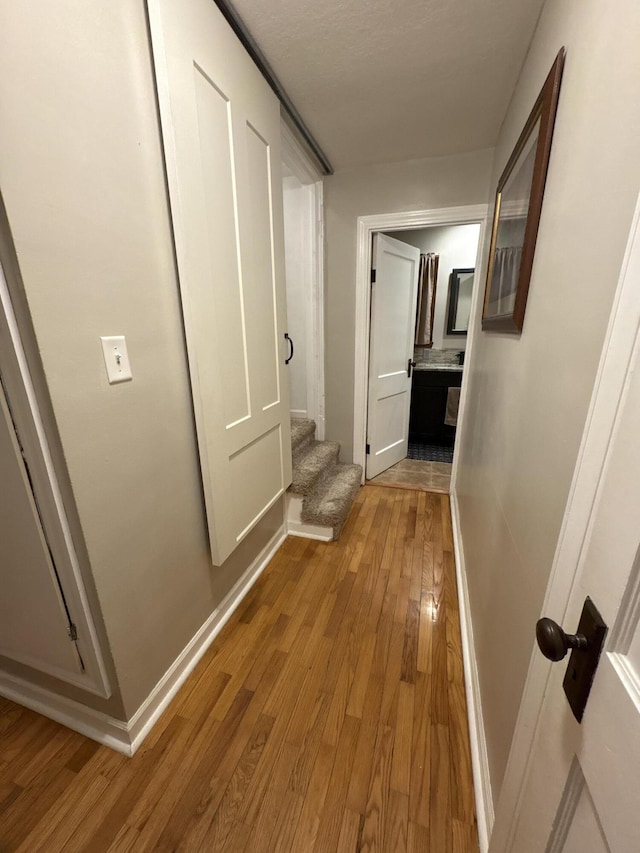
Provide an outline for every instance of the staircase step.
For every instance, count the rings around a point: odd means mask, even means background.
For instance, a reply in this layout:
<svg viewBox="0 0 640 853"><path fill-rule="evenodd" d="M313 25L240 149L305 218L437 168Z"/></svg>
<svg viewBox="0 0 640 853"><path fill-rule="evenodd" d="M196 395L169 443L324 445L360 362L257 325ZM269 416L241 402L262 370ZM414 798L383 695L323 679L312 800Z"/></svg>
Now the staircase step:
<svg viewBox="0 0 640 853"><path fill-rule="evenodd" d="M316 427L315 421L302 418L290 418L291 428L291 435L292 455L296 456L304 447L309 445L314 440Z"/></svg>
<svg viewBox="0 0 640 853"><path fill-rule="evenodd" d="M295 456L292 475L293 479L290 490L298 494L309 495L327 472L337 463L340 447L339 442L323 441L313 441Z"/></svg>
<svg viewBox="0 0 640 853"><path fill-rule="evenodd" d="M346 520L353 501L361 485L362 469L360 465L346 464L338 464L312 494L306 497L304 501L301 516L304 521L310 524L320 525L332 527L334 534L333 539L337 539Z"/></svg>

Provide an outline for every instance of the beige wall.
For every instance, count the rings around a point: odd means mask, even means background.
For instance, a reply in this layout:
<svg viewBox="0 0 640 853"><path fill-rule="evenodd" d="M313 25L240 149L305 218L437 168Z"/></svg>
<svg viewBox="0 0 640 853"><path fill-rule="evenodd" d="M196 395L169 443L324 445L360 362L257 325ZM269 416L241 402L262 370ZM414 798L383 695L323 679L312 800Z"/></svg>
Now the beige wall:
<svg viewBox="0 0 640 853"><path fill-rule="evenodd" d="M342 460L352 460L353 444L353 388L355 329L356 227L358 216L440 208L481 203L486 204L493 151L485 150L469 154L388 164L337 173L325 180L326 250L326 438L340 441Z"/></svg>
<svg viewBox="0 0 640 853"><path fill-rule="evenodd" d="M550 0L546 4L499 137L492 181L494 187L559 48L566 45L567 57L524 327L521 337L477 331L468 372L470 395L464 427L459 436L460 469L457 487L493 789L496 800L499 793L539 617L639 185L640 166L640 54L637 49L640 9L635 0L622 0L614 9L604 0ZM487 246L482 265L486 271Z"/></svg>
<svg viewBox="0 0 640 853"><path fill-rule="evenodd" d="M177 283L175 271L144 3L119 0L112 2L62 0L57 3L2 4L0 64L0 179L94 581L110 642L126 716L130 716L283 520L280 502L222 568L210 567ZM126 334L134 378L132 383L108 386L98 337L112 334Z"/></svg>

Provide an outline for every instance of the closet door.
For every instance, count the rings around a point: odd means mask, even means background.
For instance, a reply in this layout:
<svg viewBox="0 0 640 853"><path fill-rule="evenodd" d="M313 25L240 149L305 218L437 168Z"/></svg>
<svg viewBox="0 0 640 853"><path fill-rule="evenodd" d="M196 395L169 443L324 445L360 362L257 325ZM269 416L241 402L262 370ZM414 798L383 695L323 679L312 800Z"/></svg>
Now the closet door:
<svg viewBox="0 0 640 853"><path fill-rule="evenodd" d="M291 480L291 462L288 387L284 364L285 300L282 195L280 168L280 118L279 103L212 0L148 0L153 48L185 324L200 459L213 562L219 566L287 488Z"/></svg>
<svg viewBox="0 0 640 853"><path fill-rule="evenodd" d="M45 536L3 388L0 382L0 482L2 490L2 510L0 517L0 655L15 660L59 678L81 684L83 670L77 648L70 636L70 624L50 550Z"/></svg>

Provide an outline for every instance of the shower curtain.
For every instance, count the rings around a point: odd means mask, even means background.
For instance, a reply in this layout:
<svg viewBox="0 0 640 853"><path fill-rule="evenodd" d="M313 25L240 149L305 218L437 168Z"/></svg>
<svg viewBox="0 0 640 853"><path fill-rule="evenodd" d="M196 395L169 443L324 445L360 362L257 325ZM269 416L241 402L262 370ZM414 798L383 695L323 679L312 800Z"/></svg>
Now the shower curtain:
<svg viewBox="0 0 640 853"><path fill-rule="evenodd" d="M435 300L439 255L432 253L420 255L418 290L418 301L415 340L415 346L426 347L433 347L433 325L435 306Z"/></svg>

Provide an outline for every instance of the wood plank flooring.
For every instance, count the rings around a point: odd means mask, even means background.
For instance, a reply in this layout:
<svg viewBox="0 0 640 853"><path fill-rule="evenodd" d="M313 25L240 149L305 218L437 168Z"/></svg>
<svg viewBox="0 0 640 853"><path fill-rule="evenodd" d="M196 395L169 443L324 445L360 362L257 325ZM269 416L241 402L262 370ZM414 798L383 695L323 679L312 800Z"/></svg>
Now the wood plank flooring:
<svg viewBox="0 0 640 853"><path fill-rule="evenodd" d="M419 851L423 853L469 853L478 849L476 831L449 506L446 495L366 486L359 494L339 543L288 538L133 759L128 759L11 702L0 699L0 852L135 851L317 851Z"/></svg>

